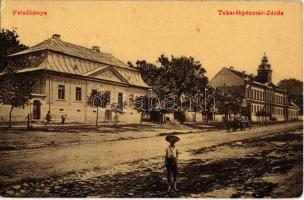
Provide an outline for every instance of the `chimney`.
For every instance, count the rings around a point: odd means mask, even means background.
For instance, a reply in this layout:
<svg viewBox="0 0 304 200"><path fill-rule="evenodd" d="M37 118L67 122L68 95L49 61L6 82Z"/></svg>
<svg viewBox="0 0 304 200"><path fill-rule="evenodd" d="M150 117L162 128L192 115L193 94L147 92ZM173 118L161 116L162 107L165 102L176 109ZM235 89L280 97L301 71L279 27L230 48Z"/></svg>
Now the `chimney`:
<svg viewBox="0 0 304 200"><path fill-rule="evenodd" d="M229 69L232 70L235 68L232 66L230 66Z"/></svg>
<svg viewBox="0 0 304 200"><path fill-rule="evenodd" d="M100 52L100 47L98 46L93 46L92 49L98 52Z"/></svg>
<svg viewBox="0 0 304 200"><path fill-rule="evenodd" d="M245 77L246 75L246 71L242 71L242 77Z"/></svg>
<svg viewBox="0 0 304 200"><path fill-rule="evenodd" d="M52 38L55 39L60 40L61 35L57 34L53 34Z"/></svg>

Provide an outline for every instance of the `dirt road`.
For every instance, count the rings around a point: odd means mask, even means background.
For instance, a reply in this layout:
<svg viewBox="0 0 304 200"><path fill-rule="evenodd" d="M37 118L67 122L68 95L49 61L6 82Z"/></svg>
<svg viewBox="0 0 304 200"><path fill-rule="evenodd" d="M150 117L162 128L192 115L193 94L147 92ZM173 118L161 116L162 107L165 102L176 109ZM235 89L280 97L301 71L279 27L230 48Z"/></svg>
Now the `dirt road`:
<svg viewBox="0 0 304 200"><path fill-rule="evenodd" d="M78 145L64 146L57 148L46 148L27 150L1 152L0 166L1 170L1 194L5 196L69 196L136 197L164 197L168 196L185 197L203 197L208 196L225 197L254 196L252 197L267 196L297 195L302 191L293 192L289 194L286 185L294 181L297 185L300 181L296 179L302 171L302 123L297 122L272 126L259 127L251 130L228 133L221 131L179 135L181 139L178 146L182 153L180 159L180 191L176 193L166 193L166 182L163 170L162 155L167 144L163 137L156 137Z"/></svg>

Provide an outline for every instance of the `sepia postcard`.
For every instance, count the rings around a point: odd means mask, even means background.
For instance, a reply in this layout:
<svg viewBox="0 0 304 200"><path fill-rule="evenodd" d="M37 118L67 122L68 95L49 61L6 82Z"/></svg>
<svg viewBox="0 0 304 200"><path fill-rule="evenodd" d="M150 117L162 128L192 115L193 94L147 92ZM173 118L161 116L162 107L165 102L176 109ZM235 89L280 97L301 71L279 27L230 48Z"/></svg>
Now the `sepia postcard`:
<svg viewBox="0 0 304 200"><path fill-rule="evenodd" d="M126 0L1 0L0 31L0 196L4 198L26 197L79 198L301 198L303 190L303 2L294 0L286 1L246 1Z"/></svg>

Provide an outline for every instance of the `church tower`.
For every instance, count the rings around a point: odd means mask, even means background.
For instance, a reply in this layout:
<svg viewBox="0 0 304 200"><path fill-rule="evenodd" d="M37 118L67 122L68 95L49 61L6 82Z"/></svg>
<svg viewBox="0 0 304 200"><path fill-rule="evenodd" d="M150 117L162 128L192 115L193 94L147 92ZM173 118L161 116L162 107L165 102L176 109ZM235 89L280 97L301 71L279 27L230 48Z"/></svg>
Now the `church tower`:
<svg viewBox="0 0 304 200"><path fill-rule="evenodd" d="M268 59L265 52L264 55L257 71L257 75L256 80L261 83L271 83L272 81L272 71L271 66L268 62Z"/></svg>

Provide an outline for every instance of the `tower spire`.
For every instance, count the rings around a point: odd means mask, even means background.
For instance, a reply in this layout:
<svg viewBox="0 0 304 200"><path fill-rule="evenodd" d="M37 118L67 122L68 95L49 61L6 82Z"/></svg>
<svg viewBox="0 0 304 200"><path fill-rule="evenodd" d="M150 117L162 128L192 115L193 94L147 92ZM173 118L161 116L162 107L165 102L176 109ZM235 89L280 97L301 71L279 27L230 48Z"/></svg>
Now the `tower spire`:
<svg viewBox="0 0 304 200"><path fill-rule="evenodd" d="M261 64L259 65L258 72L257 80L262 83L271 83L272 81L272 73L271 66L268 62L268 59L266 55L266 53L265 51L261 61Z"/></svg>

